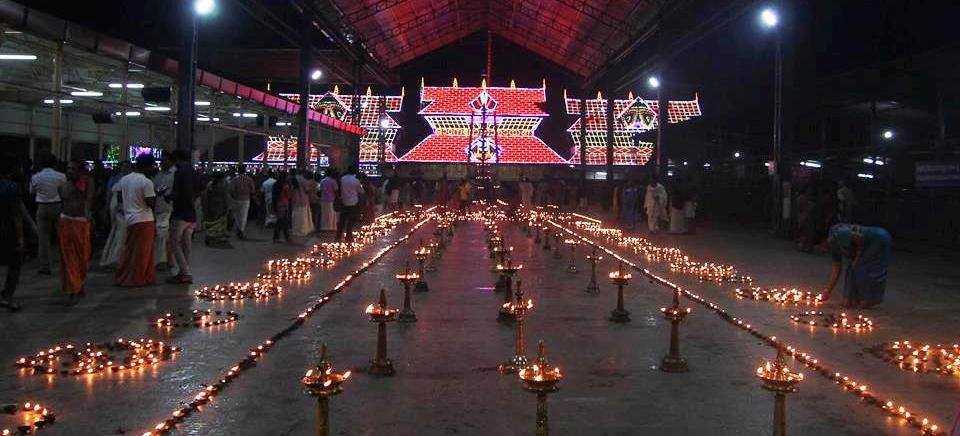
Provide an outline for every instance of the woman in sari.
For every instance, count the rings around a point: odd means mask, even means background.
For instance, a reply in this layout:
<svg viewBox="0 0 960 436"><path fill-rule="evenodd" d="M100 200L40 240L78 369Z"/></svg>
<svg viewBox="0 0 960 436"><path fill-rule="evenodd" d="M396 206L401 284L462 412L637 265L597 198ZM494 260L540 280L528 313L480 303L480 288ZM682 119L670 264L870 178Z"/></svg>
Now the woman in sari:
<svg viewBox="0 0 960 436"><path fill-rule="evenodd" d="M828 299L839 280L844 259L848 262L841 291L844 298L843 306L849 308L870 308L882 302L885 291L892 241L890 234L884 228L844 224L837 224L830 228L828 242L833 258L833 267L828 284L824 292L824 300Z"/></svg>
<svg viewBox="0 0 960 436"><path fill-rule="evenodd" d="M298 237L304 237L312 233L314 228L310 206L309 197L304 180L297 175L290 177L291 187L291 203L292 233Z"/></svg>
<svg viewBox="0 0 960 436"><path fill-rule="evenodd" d="M203 225L205 232L205 244L214 248L234 248L229 240L228 219L230 208L228 186L223 173L215 173L203 194Z"/></svg>

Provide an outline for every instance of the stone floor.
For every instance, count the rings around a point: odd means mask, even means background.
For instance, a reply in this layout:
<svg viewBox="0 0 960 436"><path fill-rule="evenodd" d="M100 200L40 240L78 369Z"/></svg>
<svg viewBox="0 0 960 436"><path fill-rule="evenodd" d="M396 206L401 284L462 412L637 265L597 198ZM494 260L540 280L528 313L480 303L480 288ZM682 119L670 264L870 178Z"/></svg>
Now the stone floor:
<svg viewBox="0 0 960 436"><path fill-rule="evenodd" d="M414 294L418 323L389 325L389 354L398 369L395 378L378 378L363 371L375 348L376 328L362 313L381 287L387 288L391 305L400 306L402 291L392 276L410 259L415 240L428 237L433 227L422 227L409 242L394 249L212 401L178 427L175 434L216 435L299 435L313 432L315 400L303 394L298 379L315 359L320 343L327 343L335 366L356 371L342 394L332 400L331 417L334 434L530 434L534 428L535 398L522 390L515 376L499 376L494 367L512 353L513 330L495 320L502 296L494 293L480 223L461 224L436 273L429 274L430 292ZM72 309L57 305L57 280L36 276L33 269L26 270L20 295L26 310L17 314L0 314L2 358L10 363L0 374L0 403L37 400L57 411L59 420L43 434L140 434L245 355L247 348L287 326L298 313L372 254L373 246L320 273L305 286L293 286L281 297L257 303L207 303L194 300L187 288L163 285L135 291L111 287L108 273L93 273L88 298ZM682 328L682 350L693 370L685 374L664 374L655 368L667 346L668 328L658 309L670 302L665 289L639 280L629 288L626 305L634 322L621 326L605 320L616 299L612 287L602 282L600 296L585 295L587 264L579 259L580 274L566 274L567 257L557 261L510 226L505 234L524 268L519 275L536 306L527 323L529 351L540 338L546 342L552 362L562 367L566 376L559 392L550 397L550 425L554 434L761 434L769 432L773 397L760 388L753 371L761 360L772 358L772 349L697 307ZM900 373L871 357L856 354L862 346L905 335L945 341L957 336L957 315L941 306L957 308L956 280L944 277L946 260L911 260L898 254L891 280L890 302L873 315L882 326L868 336L836 336L790 325L784 312L760 303L732 299L727 288L701 285L721 303L825 356L851 372L861 374L886 393L904 398L945 425L956 404L957 380ZM12 365L15 358L62 340L101 342L121 336L165 338L184 349L176 359L134 374L50 377L21 375ZM723 228L676 241L696 255L715 256L742 266L761 281L815 282L829 267L827 259L798 254L766 235ZM821 377L809 374L800 391L788 398L788 425L792 434L911 434L909 427L860 404ZM211 250L196 244L196 285L254 277L265 259L298 252L304 248L271 244L263 233L259 240L240 242L236 250ZM239 324L209 330L183 329L166 336L146 324L158 312L223 307L241 312ZM377 244L383 246L403 234L402 229ZM10 425L9 418L0 415L0 428Z"/></svg>

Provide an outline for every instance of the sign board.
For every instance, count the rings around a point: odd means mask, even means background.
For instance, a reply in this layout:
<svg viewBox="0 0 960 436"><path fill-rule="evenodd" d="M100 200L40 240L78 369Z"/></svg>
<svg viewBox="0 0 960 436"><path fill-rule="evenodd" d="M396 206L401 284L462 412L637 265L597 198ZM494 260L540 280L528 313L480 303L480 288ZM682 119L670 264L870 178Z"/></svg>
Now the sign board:
<svg viewBox="0 0 960 436"><path fill-rule="evenodd" d="M917 162L915 168L915 186L919 188L960 187L960 162L924 161L926 162Z"/></svg>

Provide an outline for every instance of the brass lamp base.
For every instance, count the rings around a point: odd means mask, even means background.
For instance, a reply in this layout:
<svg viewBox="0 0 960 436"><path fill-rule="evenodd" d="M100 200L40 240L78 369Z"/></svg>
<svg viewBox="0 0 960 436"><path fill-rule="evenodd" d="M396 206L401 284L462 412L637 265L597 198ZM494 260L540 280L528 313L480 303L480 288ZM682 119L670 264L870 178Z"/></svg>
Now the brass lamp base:
<svg viewBox="0 0 960 436"><path fill-rule="evenodd" d="M611 322L622 323L626 323L631 321L630 316L630 312L624 309L618 309L611 310L611 315L609 319Z"/></svg>
<svg viewBox="0 0 960 436"><path fill-rule="evenodd" d="M389 359L383 359L379 361L377 360L372 360L368 372L370 374L384 376L392 376L395 374L395 370L391 360Z"/></svg>

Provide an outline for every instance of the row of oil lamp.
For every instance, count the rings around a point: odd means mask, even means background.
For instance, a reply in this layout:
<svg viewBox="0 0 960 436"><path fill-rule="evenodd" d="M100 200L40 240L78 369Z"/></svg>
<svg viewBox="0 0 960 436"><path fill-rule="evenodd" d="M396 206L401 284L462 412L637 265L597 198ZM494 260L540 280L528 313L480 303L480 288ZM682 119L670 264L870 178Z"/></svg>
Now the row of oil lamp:
<svg viewBox="0 0 960 436"><path fill-rule="evenodd" d="M115 341L99 344L87 343L81 346L67 343L38 351L33 356L19 358L14 362L17 367L30 371L34 374L49 374L80 375L122 371L138 369L172 359L181 349L153 339L141 339L129 340L120 338ZM119 360L113 355L114 351L125 353Z"/></svg>
<svg viewBox="0 0 960 436"><path fill-rule="evenodd" d="M864 382L839 372L823 364L814 355L802 351L777 338L763 333L744 320L732 315L724 308L693 292L683 289L671 281L635 264L612 250L603 246L600 241L616 242L615 238L607 236L615 232L593 233L598 236L596 240L581 235L573 229L582 230L599 227L594 221L576 221L568 227L562 224L563 220L545 213L540 219L572 236L579 238L582 242L598 247L609 255L639 271L653 282L663 285L680 294L704 306L724 320L736 327L740 328L778 350L781 357L774 362L763 364L758 370L758 374L764 381L764 386L775 393L778 410L782 401L781 395L790 392L803 377L788 371L784 362L785 356L789 355L818 374L832 381L844 390L860 398L864 404L876 407L888 414L902 419L908 424L924 434L943 434L942 430L928 418L911 411L907 406L873 393ZM775 415L783 416L775 410ZM788 372L795 375L785 376ZM773 381L768 386L768 379ZM777 431L778 423L774 423ZM585 226L584 222L592 223Z"/></svg>
<svg viewBox="0 0 960 436"><path fill-rule="evenodd" d="M431 209L419 210L416 215L408 214L393 214L387 223L379 219L371 227L371 233L365 233L364 237L356 239L363 244L370 244L378 239L368 235L380 234L403 222L407 222L412 218L420 219L404 235L379 250L361 264L360 267L348 274L307 307L287 326L267 339L249 348L247 354L227 371L219 376L216 381L208 384L197 392L189 402L171 412L169 416L156 424L149 430L141 434L145 436L154 436L168 433L189 416L199 411L201 406L207 403L237 378L245 371L256 366L257 361L273 348L276 343L304 325L307 319L324 306L358 277L378 262L389 252L404 243L425 224L440 215ZM335 260L340 257L328 257ZM318 247L311 250L315 253Z"/></svg>
<svg viewBox="0 0 960 436"><path fill-rule="evenodd" d="M195 309L189 314L180 314L166 313L152 320L150 324L157 327L168 328L193 327L204 328L236 323L239 319L239 314L234 311L225 311L209 309L204 310L200 309Z"/></svg>
<svg viewBox="0 0 960 436"><path fill-rule="evenodd" d="M56 421L56 415L48 408L36 402L26 402L22 404L12 404L3 406L1 411L5 414L19 416L19 421L23 423L14 429L6 428L0 429L0 436L8 436L34 434L40 430Z"/></svg>

